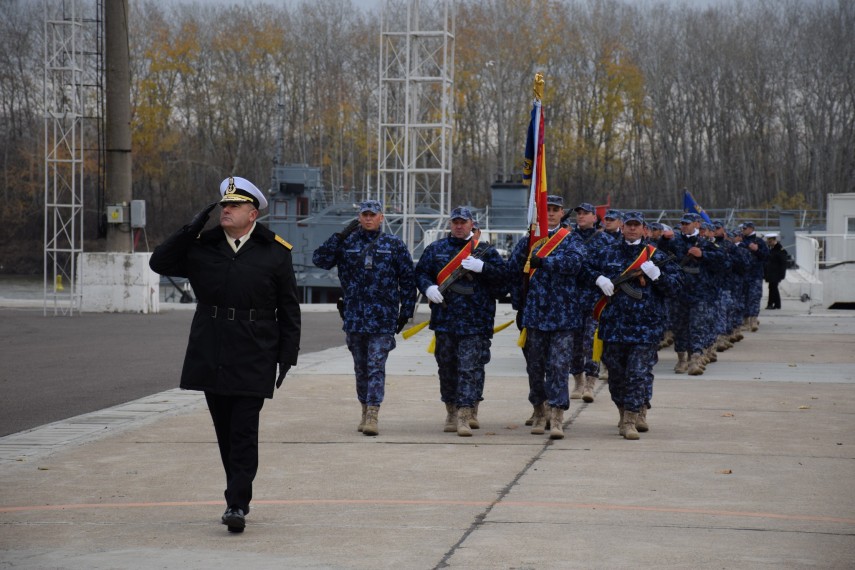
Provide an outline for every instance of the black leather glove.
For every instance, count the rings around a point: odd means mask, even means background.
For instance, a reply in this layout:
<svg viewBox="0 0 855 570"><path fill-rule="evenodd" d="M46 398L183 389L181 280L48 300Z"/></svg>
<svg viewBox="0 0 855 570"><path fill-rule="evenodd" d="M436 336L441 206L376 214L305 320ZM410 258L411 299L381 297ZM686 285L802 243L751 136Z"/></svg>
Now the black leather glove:
<svg viewBox="0 0 855 570"><path fill-rule="evenodd" d="M530 259L530 267L533 268L542 268L543 264L543 258L539 257L536 255L532 255Z"/></svg>
<svg viewBox="0 0 855 570"><path fill-rule="evenodd" d="M355 231L360 225L359 219L354 219L340 232L338 234L341 239L345 239Z"/></svg>
<svg viewBox="0 0 855 570"><path fill-rule="evenodd" d="M277 389L280 388L288 371L289 371L291 366L290 364L279 362L279 374L275 385Z"/></svg>
<svg viewBox="0 0 855 570"><path fill-rule="evenodd" d="M343 321L345 320L345 306L343 298L338 298L336 302L336 307L338 312L340 316Z"/></svg>
<svg viewBox="0 0 855 570"><path fill-rule="evenodd" d="M517 328L521 331L523 328L523 312L524 311L521 310L517 311L517 312L515 320Z"/></svg>
<svg viewBox="0 0 855 570"><path fill-rule="evenodd" d="M396 330L396 334L399 334L404 328L408 322L410 318L404 315L400 315L397 320Z"/></svg>
<svg viewBox="0 0 855 570"><path fill-rule="evenodd" d="M201 232L208 220L211 212L218 204L218 202L213 202L198 212L187 226L185 226L185 231L194 235L194 236Z"/></svg>

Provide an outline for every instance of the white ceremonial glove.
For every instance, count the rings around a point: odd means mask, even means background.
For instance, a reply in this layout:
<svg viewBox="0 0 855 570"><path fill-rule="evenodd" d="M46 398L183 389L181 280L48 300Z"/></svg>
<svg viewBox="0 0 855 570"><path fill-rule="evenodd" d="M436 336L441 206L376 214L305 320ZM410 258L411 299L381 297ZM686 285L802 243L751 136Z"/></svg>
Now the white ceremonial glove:
<svg viewBox="0 0 855 570"><path fill-rule="evenodd" d="M649 260L643 263L640 267L644 274L648 276L653 281L657 280L661 274L660 268L653 262Z"/></svg>
<svg viewBox="0 0 855 570"><path fill-rule="evenodd" d="M432 302L436 304L441 304L444 299L443 295L441 294L437 285L431 285L425 292L426 297Z"/></svg>
<svg viewBox="0 0 855 570"><path fill-rule="evenodd" d="M614 293L614 286L611 280L602 275L596 279L596 285L600 288L604 295L611 297Z"/></svg>
<svg viewBox="0 0 855 570"><path fill-rule="evenodd" d="M461 266L464 268L472 272L477 273L482 273L484 265L484 261L481 260L470 255L463 260L462 259Z"/></svg>

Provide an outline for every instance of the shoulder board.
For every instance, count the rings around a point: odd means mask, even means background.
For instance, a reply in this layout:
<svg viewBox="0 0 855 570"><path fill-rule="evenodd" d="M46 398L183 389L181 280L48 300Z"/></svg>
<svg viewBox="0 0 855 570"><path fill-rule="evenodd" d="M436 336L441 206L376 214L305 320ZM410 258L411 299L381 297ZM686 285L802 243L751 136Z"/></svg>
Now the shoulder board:
<svg viewBox="0 0 855 570"><path fill-rule="evenodd" d="M274 239L283 246L290 250L292 249L292 245L278 235L275 235Z"/></svg>

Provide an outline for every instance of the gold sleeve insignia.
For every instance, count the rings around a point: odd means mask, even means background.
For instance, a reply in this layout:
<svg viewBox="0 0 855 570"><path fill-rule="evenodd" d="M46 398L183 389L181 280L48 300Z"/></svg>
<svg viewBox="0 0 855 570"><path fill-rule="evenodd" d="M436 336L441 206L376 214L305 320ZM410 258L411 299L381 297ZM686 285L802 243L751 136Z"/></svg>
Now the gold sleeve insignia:
<svg viewBox="0 0 855 570"><path fill-rule="evenodd" d="M292 245L278 235L275 235L275 241L279 243L285 247L289 250L292 250Z"/></svg>

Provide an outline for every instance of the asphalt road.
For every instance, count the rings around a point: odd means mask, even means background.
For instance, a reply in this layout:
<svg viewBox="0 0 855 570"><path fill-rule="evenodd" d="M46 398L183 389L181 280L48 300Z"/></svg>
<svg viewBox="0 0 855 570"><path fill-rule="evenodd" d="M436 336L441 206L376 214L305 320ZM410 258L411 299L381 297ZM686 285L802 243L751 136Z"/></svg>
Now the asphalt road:
<svg viewBox="0 0 855 570"><path fill-rule="evenodd" d="M116 405L177 387L193 313L189 310L167 311L154 315L107 313L85 314L69 317L44 317L42 309L0 309L0 437L45 424ZM301 353L305 354L345 344L340 318L336 312L303 312Z"/></svg>

